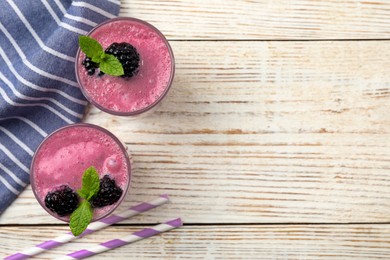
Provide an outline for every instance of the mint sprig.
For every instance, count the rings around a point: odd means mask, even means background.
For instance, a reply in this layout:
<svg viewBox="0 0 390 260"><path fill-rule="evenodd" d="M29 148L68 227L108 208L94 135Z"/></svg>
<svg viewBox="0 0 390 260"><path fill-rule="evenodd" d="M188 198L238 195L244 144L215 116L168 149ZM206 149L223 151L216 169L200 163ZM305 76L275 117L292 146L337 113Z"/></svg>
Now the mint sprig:
<svg viewBox="0 0 390 260"><path fill-rule="evenodd" d="M81 196L79 197L81 197L87 200L89 200L99 191L100 185L99 176L96 169L93 167L91 167L86 170L85 171L82 178L82 188L76 192Z"/></svg>
<svg viewBox="0 0 390 260"><path fill-rule="evenodd" d="M120 76L124 75L124 70L122 65L118 59L114 55L105 53L103 48L98 41L88 36L79 36L79 45L81 49L87 57L91 58L93 62L99 64L100 70L106 74L114 76Z"/></svg>
<svg viewBox="0 0 390 260"><path fill-rule="evenodd" d="M87 227L91 221L92 219L93 213L91 205L87 200L83 200L80 204L76 210L71 214L70 222L69 224L71 231L74 236L78 236L83 233L83 232Z"/></svg>
<svg viewBox="0 0 390 260"><path fill-rule="evenodd" d="M72 233L75 236L79 236L87 227L92 220L93 212L91 205L89 201L97 194L100 188L100 182L98 172L93 166L87 169L86 169L83 175L82 180L82 188L79 190L77 192L82 199L84 199L79 205L76 210L72 213L70 217L70 221L69 225Z"/></svg>

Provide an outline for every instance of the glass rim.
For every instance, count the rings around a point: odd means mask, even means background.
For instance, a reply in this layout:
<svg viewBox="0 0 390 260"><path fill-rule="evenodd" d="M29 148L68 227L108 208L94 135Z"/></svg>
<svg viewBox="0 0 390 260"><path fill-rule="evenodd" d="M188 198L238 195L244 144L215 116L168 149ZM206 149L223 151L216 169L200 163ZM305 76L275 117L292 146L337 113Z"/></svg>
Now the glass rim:
<svg viewBox="0 0 390 260"><path fill-rule="evenodd" d="M124 187L122 195L116 203L114 207L98 217L92 219L91 223L92 222L99 220L107 216L113 212L122 202L126 196L130 186L131 180L131 165L129 157L126 148L122 142L112 133L108 130L100 126L88 123L74 123L61 127L45 137L43 141L39 145L36 150L33 156L30 167L30 182L31 186L34 196L44 210L48 212L52 216L60 220L65 222L69 222L69 217L62 217L48 209L43 201L40 200L35 187L35 181L33 171L35 163L36 156L45 143L53 136L59 132L70 128L79 127L93 128L94 129L102 132L106 134L114 140L114 141L119 147L125 156L125 159L127 167L128 181Z"/></svg>
<svg viewBox="0 0 390 260"><path fill-rule="evenodd" d="M143 20L131 17L118 17L114 18L111 18L97 25L92 29L88 32L87 36L91 35L95 31L106 24L118 21L125 20L131 21L142 24L150 28L160 36L164 43L167 47L169 55L171 59L171 70L169 80L162 94L153 102L147 106L141 109L133 111L122 112L108 109L103 106L99 104L88 94L80 80L79 71L78 69L80 65L78 61L79 57L82 52L79 46L76 54L75 69L75 73L77 81L81 91L85 97L89 102L95 106L100 110L107 113L118 116L135 116L141 114L150 110L162 101L162 100L167 94L170 89L174 79L175 73L175 59L173 51L168 41L161 31L151 24Z"/></svg>

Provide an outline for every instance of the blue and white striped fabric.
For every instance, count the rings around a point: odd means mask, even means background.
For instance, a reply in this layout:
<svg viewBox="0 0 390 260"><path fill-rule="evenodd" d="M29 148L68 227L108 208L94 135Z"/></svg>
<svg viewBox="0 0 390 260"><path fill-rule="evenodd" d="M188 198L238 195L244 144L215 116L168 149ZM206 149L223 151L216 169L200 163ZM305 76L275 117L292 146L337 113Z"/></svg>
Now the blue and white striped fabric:
<svg viewBox="0 0 390 260"><path fill-rule="evenodd" d="M120 6L119 0L19 0L0 0L0 7L0 214L5 210L29 182L29 169L33 153L44 137L60 127L72 123L79 122L82 118L87 103L80 91L75 77L74 68L75 56L77 49L78 36L85 34L99 23L118 15Z"/></svg>

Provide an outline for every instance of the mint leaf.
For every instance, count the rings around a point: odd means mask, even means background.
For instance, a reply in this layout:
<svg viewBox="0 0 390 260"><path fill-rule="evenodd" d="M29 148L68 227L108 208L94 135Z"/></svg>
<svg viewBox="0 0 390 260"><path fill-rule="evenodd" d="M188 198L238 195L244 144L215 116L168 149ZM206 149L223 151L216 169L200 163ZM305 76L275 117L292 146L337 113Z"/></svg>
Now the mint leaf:
<svg viewBox="0 0 390 260"><path fill-rule="evenodd" d="M90 199L98 193L100 186L99 174L98 173L96 169L92 166L85 170L85 171L82 178L82 187L79 191L78 189L78 194L83 198L89 201Z"/></svg>
<svg viewBox="0 0 390 260"><path fill-rule="evenodd" d="M100 57L102 53L104 53L103 47L101 46L99 42L92 38L88 36L79 36L79 45L81 49L85 54L88 57L94 59L96 59L96 57Z"/></svg>
<svg viewBox="0 0 390 260"><path fill-rule="evenodd" d="M90 203L85 200L80 203L80 204L76 210L72 213L70 217L70 221L69 225L72 233L74 236L78 236L83 233L83 232L87 227L91 221L92 220L93 212Z"/></svg>
<svg viewBox="0 0 390 260"><path fill-rule="evenodd" d="M106 54L100 63L100 70L106 74L114 76L119 76L124 75L124 72L123 67L119 60L113 55L109 54Z"/></svg>
<svg viewBox="0 0 390 260"><path fill-rule="evenodd" d="M100 63L104 58L107 54L106 55L103 51L100 55L96 55L92 57L92 61L96 63Z"/></svg>

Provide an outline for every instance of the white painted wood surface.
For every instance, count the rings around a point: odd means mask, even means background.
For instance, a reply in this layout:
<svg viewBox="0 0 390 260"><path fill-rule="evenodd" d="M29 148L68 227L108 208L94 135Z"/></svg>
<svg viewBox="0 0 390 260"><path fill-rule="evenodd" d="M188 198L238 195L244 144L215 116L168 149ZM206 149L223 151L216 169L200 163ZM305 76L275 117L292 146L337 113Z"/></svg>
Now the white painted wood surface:
<svg viewBox="0 0 390 260"><path fill-rule="evenodd" d="M317 39L390 39L390 2L385 0L365 0L361 1L353 0L210 0L206 1L192 0L183 0L167 1L151 0L147 1L139 0L122 0L121 16L134 16L152 22L170 39L182 40L189 39L213 40L217 39L232 40L264 39L269 40L282 39L286 40Z"/></svg>
<svg viewBox="0 0 390 260"><path fill-rule="evenodd" d="M126 246L92 257L91 259L203 259L359 259L363 260L372 259L390 259L389 249L390 245L390 225L368 225L364 226L357 225L247 225L233 226L229 225L215 226L187 226ZM66 227L40 227L40 236L30 236L37 233L36 227L26 227L22 228L8 227L0 229L0 241L10 241L5 244L0 243L0 253L9 251L15 248L25 248L40 242L42 237L50 238L56 236L60 232L67 232ZM144 227L115 226L44 253L36 259L52 259L66 254L112 238L125 236Z"/></svg>
<svg viewBox="0 0 390 260"><path fill-rule="evenodd" d="M122 208L164 193L170 193L173 202L108 230L59 248L37 259L48 259L79 248L85 244L101 242L138 228L132 224L152 224L174 217L182 217L187 226L158 237L100 255L93 258L147 259L390 259L390 230L388 225L390 213L390 138L390 41L365 39L388 39L390 32L390 2L384 1L207 1L122 1L121 16L133 16L152 22L168 36L176 57L176 76L170 93L159 107L145 117L135 119L111 116L92 107L84 121L106 127L126 143L132 155L133 169L132 187ZM8 210L0 216L0 257L51 238L67 228L39 208L29 186ZM313 39L336 39L331 41L313 41Z"/></svg>

